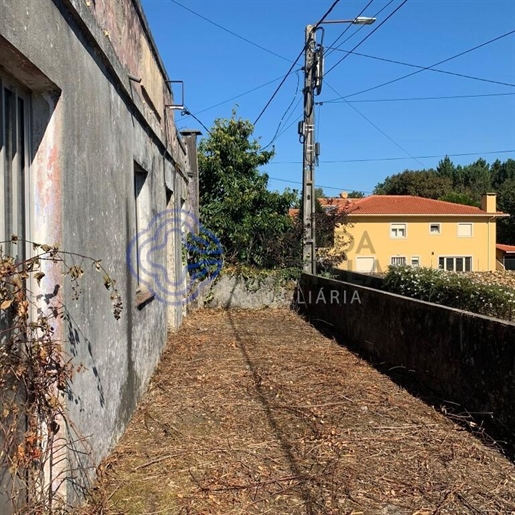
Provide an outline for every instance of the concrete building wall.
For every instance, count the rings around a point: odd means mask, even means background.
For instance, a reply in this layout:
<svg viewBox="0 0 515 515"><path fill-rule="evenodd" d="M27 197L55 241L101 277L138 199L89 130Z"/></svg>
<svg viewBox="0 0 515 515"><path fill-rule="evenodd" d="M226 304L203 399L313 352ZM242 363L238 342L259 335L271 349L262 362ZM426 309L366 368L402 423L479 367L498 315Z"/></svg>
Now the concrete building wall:
<svg viewBox="0 0 515 515"><path fill-rule="evenodd" d="M189 157L175 127L172 111L165 107L173 102L165 74L137 0L0 0L0 64L5 73L18 79L31 95L31 161L28 176L28 235L31 240L50 244L59 243L62 249L100 259L117 283L124 305L121 320L114 321L109 297L97 272L87 269L82 284L82 295L75 302L59 271L50 266L41 288L52 290L54 284L64 285L59 294L66 305L67 316L56 328L56 334L69 342L68 350L86 370L75 376L72 394L68 400L69 413L80 434L90 437L94 466L106 455L123 431L158 361L166 340L167 329L180 326L184 307L151 300L143 306L136 305L138 282L129 271L126 255L128 244L136 234L135 166L147 172L150 217L166 209L187 208ZM176 234L153 257L176 278L182 270L180 236ZM67 495L72 498L77 494L70 488Z"/></svg>

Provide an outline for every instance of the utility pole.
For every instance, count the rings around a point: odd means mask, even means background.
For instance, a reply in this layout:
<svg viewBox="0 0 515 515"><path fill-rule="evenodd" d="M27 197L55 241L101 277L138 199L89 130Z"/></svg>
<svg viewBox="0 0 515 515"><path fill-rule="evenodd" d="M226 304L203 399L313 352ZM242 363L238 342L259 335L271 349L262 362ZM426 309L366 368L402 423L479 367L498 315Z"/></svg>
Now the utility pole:
<svg viewBox="0 0 515 515"><path fill-rule="evenodd" d="M304 100L304 118L299 130L303 145L303 179L302 202L303 244L302 258L304 272L316 275L316 254L315 215L314 180L315 150L314 129L315 118L314 101L314 89L315 57L316 43L314 27L308 24L305 31Z"/></svg>
<svg viewBox="0 0 515 515"><path fill-rule="evenodd" d="M304 89L304 118L299 127L299 132L303 145L303 180L302 203L303 241L303 268L304 272L316 275L315 195L314 195L315 185L314 181L315 167L319 152L319 147L315 140L315 109L314 96L320 94L323 76L323 47L316 44L316 27L307 25L305 35L305 59L304 72L305 76Z"/></svg>
<svg viewBox="0 0 515 515"><path fill-rule="evenodd" d="M377 18L363 17L358 17L353 19L320 21L316 26L307 25L305 35L305 59L304 72L305 76L304 89L304 116L303 121L299 123L299 128L298 132L303 146L303 181L302 200L303 248L302 252L304 272L316 275L316 249L315 216L315 199L314 195L315 187L314 178L315 168L320 152L319 144L315 142L314 126L315 127L314 97L321 93L324 71L324 47L316 43L316 31L321 29L323 43L323 29L318 25L322 24L347 23L363 25L369 25L375 22Z"/></svg>

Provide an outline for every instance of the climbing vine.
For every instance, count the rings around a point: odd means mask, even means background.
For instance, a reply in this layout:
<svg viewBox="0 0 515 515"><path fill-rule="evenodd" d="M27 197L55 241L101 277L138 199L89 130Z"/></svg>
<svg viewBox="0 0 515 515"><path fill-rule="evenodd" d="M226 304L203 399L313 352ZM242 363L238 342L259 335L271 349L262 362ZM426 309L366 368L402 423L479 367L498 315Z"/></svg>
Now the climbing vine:
<svg viewBox="0 0 515 515"><path fill-rule="evenodd" d="M70 393L70 384L73 377L83 369L82 364L75 364L65 350L65 342L57 336L56 327L59 319L65 321L67 314L59 292L61 285L52 283L45 274L55 277L55 272L70 283L73 300L81 296L81 280L89 267L102 275L102 282L110 297L114 318L119 320L123 306L116 284L99 261L77 253L63 251L56 245L32 243L32 257L20 260L4 253L5 243L13 248L24 246L28 243L13 236L9 242L0 243L0 472L9 476L9 493L15 513L32 514L58 514L65 504L59 493L62 485L73 476L75 466L68 461L69 451L89 454L86 438L80 436L67 416L64 401ZM45 296L40 293L47 284L53 293Z"/></svg>

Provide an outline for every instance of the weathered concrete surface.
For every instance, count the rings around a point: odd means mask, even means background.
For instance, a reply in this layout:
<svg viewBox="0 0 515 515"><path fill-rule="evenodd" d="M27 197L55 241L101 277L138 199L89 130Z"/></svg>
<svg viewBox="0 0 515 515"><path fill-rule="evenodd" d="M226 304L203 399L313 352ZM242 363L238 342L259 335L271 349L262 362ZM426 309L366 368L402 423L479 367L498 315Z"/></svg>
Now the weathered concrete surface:
<svg viewBox="0 0 515 515"><path fill-rule="evenodd" d="M241 276L228 276L222 275L215 283L202 289L199 300L199 304L211 308L225 308L260 309L266 307L278 308L281 307L289 307L292 305L295 288L295 283L291 281L284 284L278 284L278 280L273 277L268 277L263 279L245 278Z"/></svg>
<svg viewBox="0 0 515 515"><path fill-rule="evenodd" d="M301 279L302 302L299 306L309 315L331 324L344 340L354 342L380 360L404 367L413 372L422 383L447 399L459 403L471 412L491 413L498 423L515 431L515 324L352 284L304 274ZM359 302L350 300L358 294ZM330 302L338 297L341 302Z"/></svg>
<svg viewBox="0 0 515 515"><path fill-rule="evenodd" d="M172 112L164 107L173 101L166 77L137 0L102 1L66 0L0 0L0 54L2 68L20 82L32 96L31 159L27 180L29 197L27 234L31 240L50 244L59 243L62 249L99 259L116 281L124 303L121 321L115 321L111 312L111 303L102 282L102 275L88 269L81 285L83 295L75 302L59 271L49 270L41 286L46 294L57 283L66 286L61 289L68 316L56 326L56 334L69 341L69 351L76 363L85 365L85 371L75 376L69 402L69 413L79 433L89 437L93 452L91 465L95 466L106 454L122 433L158 361L166 339L167 328L180 326L184 310L182 306L155 301L138 310L135 304L137 281L129 271L126 255L128 244L136 234L136 216L134 174L135 162L148 173L151 216L168 208L187 209L189 156L176 131ZM168 245L154 254L156 263L168 268L174 282L182 271L180 236L176 234Z"/></svg>

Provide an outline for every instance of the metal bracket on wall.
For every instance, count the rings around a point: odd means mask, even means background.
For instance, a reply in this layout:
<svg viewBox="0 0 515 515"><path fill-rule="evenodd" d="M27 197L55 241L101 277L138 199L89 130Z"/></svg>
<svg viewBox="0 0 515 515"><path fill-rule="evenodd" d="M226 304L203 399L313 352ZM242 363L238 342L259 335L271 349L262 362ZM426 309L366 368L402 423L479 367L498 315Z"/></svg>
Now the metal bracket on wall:
<svg viewBox="0 0 515 515"><path fill-rule="evenodd" d="M184 101L184 81L176 80L170 80L165 82L170 85L172 84L180 84L181 86L181 103L177 104L164 105L167 109L168 108L175 110L184 110L185 106ZM170 89L172 93L172 98L173 96L173 92L171 86L170 87Z"/></svg>

